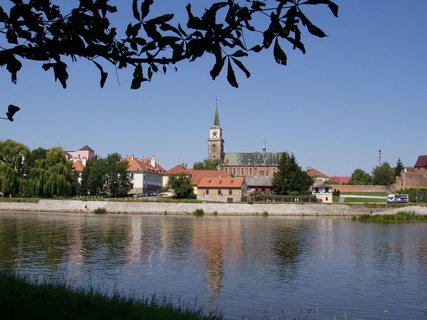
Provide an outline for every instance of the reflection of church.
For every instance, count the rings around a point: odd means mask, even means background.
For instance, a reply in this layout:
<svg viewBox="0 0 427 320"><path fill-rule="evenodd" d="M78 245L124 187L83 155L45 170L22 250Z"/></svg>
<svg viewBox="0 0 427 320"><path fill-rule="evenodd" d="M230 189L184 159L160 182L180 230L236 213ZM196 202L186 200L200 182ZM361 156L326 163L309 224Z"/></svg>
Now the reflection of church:
<svg viewBox="0 0 427 320"><path fill-rule="evenodd" d="M262 152L240 153L224 153L224 141L220 124L218 111L218 107L216 106L213 126L210 129L210 135L208 141L208 160L218 160L221 164L222 169L228 174L235 176L267 176L271 177L277 170L282 153L280 152L266 152L266 144L263 145Z"/></svg>

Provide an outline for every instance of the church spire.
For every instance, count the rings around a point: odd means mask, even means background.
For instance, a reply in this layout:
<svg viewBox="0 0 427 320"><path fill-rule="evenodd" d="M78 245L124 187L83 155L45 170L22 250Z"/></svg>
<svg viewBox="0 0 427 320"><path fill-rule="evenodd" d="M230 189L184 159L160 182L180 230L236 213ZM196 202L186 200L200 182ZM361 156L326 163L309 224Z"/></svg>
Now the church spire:
<svg viewBox="0 0 427 320"><path fill-rule="evenodd" d="M263 153L266 153L266 148L267 150L265 138L264 136L263 148L262 146Z"/></svg>
<svg viewBox="0 0 427 320"><path fill-rule="evenodd" d="M214 127L220 127L219 117L218 110L218 102L216 98L215 114L214 121Z"/></svg>

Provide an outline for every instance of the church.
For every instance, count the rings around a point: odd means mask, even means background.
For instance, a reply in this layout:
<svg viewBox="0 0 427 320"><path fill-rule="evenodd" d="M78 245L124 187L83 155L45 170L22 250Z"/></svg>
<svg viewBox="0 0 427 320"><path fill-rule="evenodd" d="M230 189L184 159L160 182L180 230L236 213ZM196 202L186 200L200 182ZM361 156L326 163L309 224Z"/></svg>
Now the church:
<svg viewBox="0 0 427 320"><path fill-rule="evenodd" d="M235 153L228 153L224 152L224 144L223 133L219 119L218 107L216 104L213 127L211 127L208 142L208 160L217 160L220 164L220 167L228 174L236 177L241 176L263 176L272 177L274 173L278 170L278 166L281 158L282 152L267 152L265 142L261 152Z"/></svg>

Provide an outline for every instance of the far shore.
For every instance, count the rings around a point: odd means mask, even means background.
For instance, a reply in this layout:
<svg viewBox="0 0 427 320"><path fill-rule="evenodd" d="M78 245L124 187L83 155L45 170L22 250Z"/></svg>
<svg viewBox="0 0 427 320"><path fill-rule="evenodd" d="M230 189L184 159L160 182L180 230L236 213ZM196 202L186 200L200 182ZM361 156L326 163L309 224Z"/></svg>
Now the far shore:
<svg viewBox="0 0 427 320"><path fill-rule="evenodd" d="M369 214L394 214L400 212L404 212L427 215L427 206L413 205L394 207L357 204L344 204L340 203L328 204L306 203L289 203L283 204L261 203L254 204L240 203L186 203L123 201L93 201L71 200L58 200L42 199L36 202L0 202L0 211L7 212L49 212L82 214L91 213L100 208L105 208L107 213L120 214L172 215L190 215L195 211L201 209L207 215L230 216L254 216L267 213L270 216L349 216Z"/></svg>

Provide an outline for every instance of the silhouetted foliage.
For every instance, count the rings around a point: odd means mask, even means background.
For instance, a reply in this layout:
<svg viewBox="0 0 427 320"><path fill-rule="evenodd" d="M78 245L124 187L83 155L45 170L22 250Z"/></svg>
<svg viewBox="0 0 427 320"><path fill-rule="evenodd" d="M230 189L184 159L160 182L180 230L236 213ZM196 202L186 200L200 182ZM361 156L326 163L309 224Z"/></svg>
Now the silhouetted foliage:
<svg viewBox="0 0 427 320"><path fill-rule="evenodd" d="M187 16L185 21L175 22L173 12L152 16L154 0L132 0L133 20L122 30L112 24L112 16L118 9L108 0L80 0L77 6L68 11L48 0L11 0L9 5L0 5L0 66L5 67L10 74L12 83L17 83L17 75L26 60L41 62L44 70L50 70L65 89L69 75L67 70L66 57L74 61L85 59L92 62L100 73L100 87L104 86L108 75L102 64L110 64L119 69L131 67L133 71L132 89L138 89L144 81L150 81L155 73L167 73L168 67L176 70L175 64L181 61L194 61L205 55L211 55L216 59L209 74L214 80L226 65L227 80L234 87L238 87L235 72L236 67L248 78L250 73L243 63L244 57L272 48L273 57L278 64L286 65L288 60L283 45L288 44L305 54L306 50L302 40L302 35L305 31L314 36L321 38L327 36L321 29L313 24L303 12L303 8L327 6L334 16L338 17L338 6L330 0L300 0L260 1L256 0L238 1L215 1L199 16L194 13L190 2L186 7Z"/></svg>
<svg viewBox="0 0 427 320"><path fill-rule="evenodd" d="M395 176L400 176L402 171L403 171L404 167L402 162L400 158L398 158L395 169Z"/></svg>

